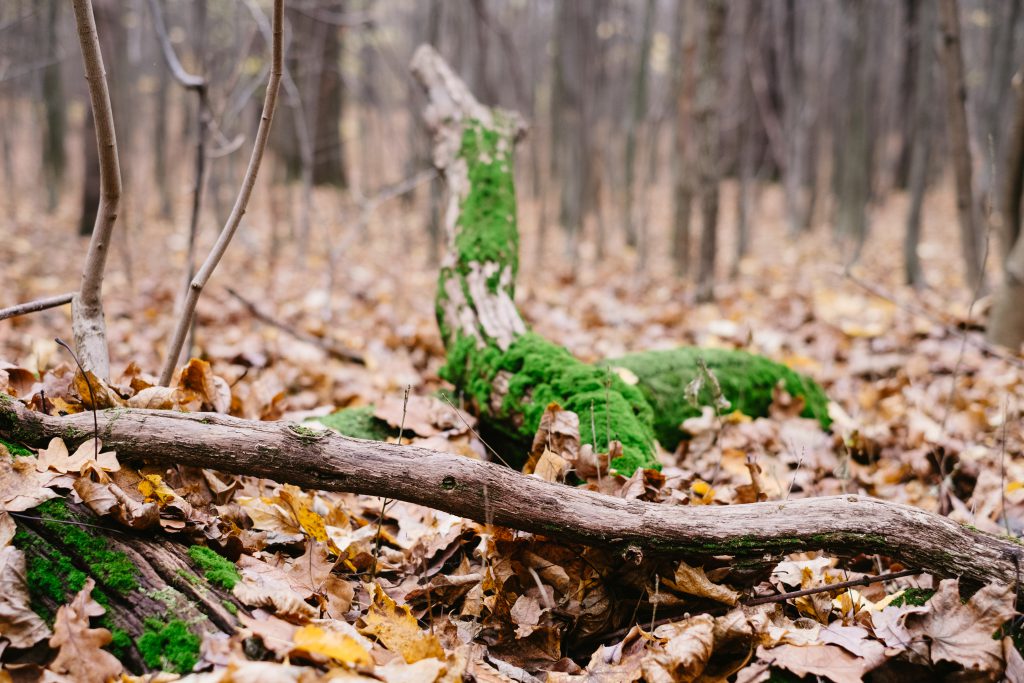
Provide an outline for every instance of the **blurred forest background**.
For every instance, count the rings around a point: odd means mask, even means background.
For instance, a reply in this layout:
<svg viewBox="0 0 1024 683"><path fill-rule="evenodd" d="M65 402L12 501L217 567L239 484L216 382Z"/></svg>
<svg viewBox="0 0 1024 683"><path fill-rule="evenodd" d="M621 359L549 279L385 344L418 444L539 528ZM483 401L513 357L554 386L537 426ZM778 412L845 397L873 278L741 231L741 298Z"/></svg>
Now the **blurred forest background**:
<svg viewBox="0 0 1024 683"><path fill-rule="evenodd" d="M1021 164L1024 159L1024 106L1018 92L1024 23L1020 0L785 0L756 1L634 0L293 0L286 7L286 73L267 166L237 248L270 292L285 271L319 283L326 319L351 251L377 243L398 270L431 269L441 251L439 179L431 172L427 134L418 116L424 102L406 67L417 43L434 43L483 102L523 112L531 128L518 153L517 176L526 271L558 273L564 283L613 261L641 289L660 276L687 302L720 300L747 263L780 264L784 250L816 245L815 260L878 269L868 280L940 288L940 301L967 303L996 290L1019 229ZM256 126L268 65L269 9L258 1L97 0L94 4L112 96L125 189L110 275L136 290L147 246L180 271L187 253L205 253L188 238L196 178L203 178L196 241L210 243L230 209ZM99 183L93 127L71 13L59 0L8 0L0 6L0 203L12 227L31 225L31 244L75 254L94 223ZM33 267L36 275L50 274L73 287L78 261L50 257ZM992 317L1008 319L998 339L1017 349L1024 336L1024 319L1000 309L997 292ZM161 47L204 83L202 102L174 79ZM27 278L14 278L1 295L5 305L47 294ZM1018 296L1023 262L1006 280ZM159 286L178 291L178 277Z"/></svg>

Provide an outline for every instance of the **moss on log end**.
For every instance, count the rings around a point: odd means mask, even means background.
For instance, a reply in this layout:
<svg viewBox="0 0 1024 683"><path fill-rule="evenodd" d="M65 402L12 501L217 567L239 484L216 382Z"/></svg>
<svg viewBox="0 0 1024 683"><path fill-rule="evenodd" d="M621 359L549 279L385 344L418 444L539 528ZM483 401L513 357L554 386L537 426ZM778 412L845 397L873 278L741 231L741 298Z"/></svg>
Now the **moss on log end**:
<svg viewBox="0 0 1024 683"><path fill-rule="evenodd" d="M831 422L828 413L828 399L823 390L815 381L767 358L736 350L685 347L672 350L637 353L606 361L612 367L625 367L639 378L638 387L654 411L654 430L659 442L667 449L674 450L685 435L680 426L684 420L700 415L700 409L690 404L686 397L686 387L699 373L698 359L702 358L719 383L724 397L729 400L732 409L753 417L766 416L773 397L773 390L781 380L787 392L804 400L803 416L818 420L826 430ZM713 405L714 398L706 385L698 395L698 405Z"/></svg>
<svg viewBox="0 0 1024 683"><path fill-rule="evenodd" d="M623 446L623 455L612 461L611 466L628 477L637 467L660 468L654 456L654 414L643 394L608 369L589 365L575 358L565 349L533 333L528 333L516 338L505 352L492 346L480 347L470 337L463 337L449 349L447 363L442 370L442 377L462 388L492 425L517 441L527 445L531 442L547 404L555 403L580 415L581 442L594 444L598 451L607 451L609 440L619 440Z"/></svg>
<svg viewBox="0 0 1024 683"><path fill-rule="evenodd" d="M386 422L375 417L373 405L345 408L328 415L313 420L345 436L367 440L386 441L390 437L397 436L398 431L390 427Z"/></svg>

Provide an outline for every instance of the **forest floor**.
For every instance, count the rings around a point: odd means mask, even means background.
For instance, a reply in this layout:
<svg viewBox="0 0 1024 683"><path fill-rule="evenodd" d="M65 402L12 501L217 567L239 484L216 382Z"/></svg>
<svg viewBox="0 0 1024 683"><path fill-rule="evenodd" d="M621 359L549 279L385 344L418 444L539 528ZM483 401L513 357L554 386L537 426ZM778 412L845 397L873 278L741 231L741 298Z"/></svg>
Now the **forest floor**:
<svg viewBox="0 0 1024 683"><path fill-rule="evenodd" d="M725 505L751 501L752 472L759 468L757 487L770 500L856 492L939 512L986 532L1019 535L1024 528L1024 384L1019 355L986 353L980 342L988 298L972 296L961 283L953 200L945 188L928 199L921 255L929 287L917 293L901 285L904 197L872 210L872 232L851 277L843 274L849 252L823 227L794 241L786 236L779 190L769 187L761 197L751 253L729 279L734 200L727 186L720 282L714 304L695 305L692 288L670 273L666 235L653 234L650 264L640 273L634 254L617 246L598 264L588 243L573 275L553 226L549 246L537 249L535 203L520 202L524 233L517 300L530 326L588 362L636 351L691 344L748 349L787 364L819 380L835 404L833 433L796 416L782 398L769 419L712 413L685 424L693 438L676 453L661 452L662 474L601 481L602 491L672 504ZM327 521L337 573L347 585L347 605L303 625L260 610L242 615L239 634L216 648L204 646L200 667L215 667L205 680L228 680L222 665L234 661L236 680L245 680L245 667L278 667L275 680L375 680L455 680L460 672L480 680L698 680L737 674L740 682L767 680L769 674L821 675L839 683L968 670L989 677L1022 675L1024 659L992 635L1013 611L1010 588L988 588L961 605L954 584L923 575L755 607L732 606L740 595L710 582L681 588L684 567L625 570L598 554L480 525L404 503L388 505L378 545L379 499L242 483L234 498L259 533L311 535L281 500L296 495ZM304 246L296 241L284 210L291 198L264 190L199 304L197 345L211 372L231 386L231 413L251 419L303 419L348 406L376 404L382 418L407 422L409 442L480 458L487 449L461 422L444 423L445 405L433 397L444 355L433 316L434 281L422 208L395 200L380 207L364 236L354 234L355 212L326 193L318 195L312 235ZM183 277L185 207L174 222L128 212L128 240L111 251L104 293L115 386L158 373ZM24 206L0 213L1 307L76 288L85 242L74 235L75 205L68 201L49 217ZM15 369L24 368L73 405L68 356L51 340L71 337L68 308L0 322L0 389L31 396L33 379ZM746 595L807 588L902 568L882 556L837 558L805 553L783 557L771 577ZM259 320L226 289L230 286L291 329L332 340L366 357L366 366L346 362ZM253 574L252 563L295 563L264 536L240 567L243 583ZM256 635L281 663L245 664L242 641ZM330 293L324 245L342 247ZM356 570L372 555L382 593ZM999 245L992 243L989 258L993 272ZM917 606L923 589L938 593ZM406 387L414 398L403 409Z"/></svg>

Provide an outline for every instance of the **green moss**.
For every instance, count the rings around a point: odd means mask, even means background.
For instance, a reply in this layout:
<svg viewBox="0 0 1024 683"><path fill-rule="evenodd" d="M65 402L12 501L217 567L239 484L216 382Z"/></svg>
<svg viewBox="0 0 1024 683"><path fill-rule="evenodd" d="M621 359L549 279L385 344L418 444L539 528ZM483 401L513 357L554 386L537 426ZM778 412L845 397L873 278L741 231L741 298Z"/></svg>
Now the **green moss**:
<svg viewBox="0 0 1024 683"><path fill-rule="evenodd" d="M124 552L109 550L107 541L101 536L95 534L89 527L81 526L79 516L72 513L63 499L53 499L42 504L37 508L43 518L43 527L59 539L63 546L74 549L88 569L90 574L103 586L121 594L131 591L138 587L137 577L138 569Z"/></svg>
<svg viewBox="0 0 1024 683"><path fill-rule="evenodd" d="M143 632L136 640L136 645L147 667L183 674L190 672L198 660L199 656L200 638L190 630L187 623L179 619L163 621L154 617L145 618Z"/></svg>
<svg viewBox="0 0 1024 683"><path fill-rule="evenodd" d="M910 605L915 606L923 606L934 595L935 591L930 589L908 588L903 591L902 595L894 599L890 604L894 606Z"/></svg>
<svg viewBox="0 0 1024 683"><path fill-rule="evenodd" d="M389 437L397 436L397 430L393 429L384 421L374 417L374 407L371 405L352 408L346 408L326 416L317 418L316 421L334 430L343 435L355 438L380 441L386 441Z"/></svg>
<svg viewBox="0 0 1024 683"><path fill-rule="evenodd" d="M456 384L480 406L489 406L492 388L498 373L503 371L510 374L508 389L499 411L494 414L507 433L525 446L531 442L546 407L553 402L580 415L580 439L585 443L594 443L598 450L607 450L609 440L619 440L623 446L623 455L610 463L616 470L628 476L638 467L659 468L653 452L653 411L639 390L628 385L610 371L583 363L563 348L535 334L529 333L516 339L505 353L493 347L479 348L473 339L463 336L449 350L447 363L441 372L442 377ZM596 426L597 435L592 434L591 423Z"/></svg>
<svg viewBox="0 0 1024 683"><path fill-rule="evenodd" d="M112 641L106 647L114 656L121 660L125 659L130 653L133 647L133 643L131 637L125 630L118 628L111 628Z"/></svg>
<svg viewBox="0 0 1024 683"><path fill-rule="evenodd" d="M175 573L179 578L192 585L198 587L203 585L203 581L199 576L184 569L178 569Z"/></svg>
<svg viewBox="0 0 1024 683"><path fill-rule="evenodd" d="M789 394L802 397L805 401L804 416L816 419L827 429L831 422L827 411L828 399L821 387L813 380L769 359L742 351L686 347L678 349L638 353L607 361L611 366L627 368L639 378L638 386L654 410L654 425L657 438L666 449L674 450L685 435L679 426L686 419L700 415L700 409L687 402L685 387L700 373L697 359L701 357L718 380L725 398L730 401L732 409L753 417L765 416L772 401L772 392L780 380ZM698 396L699 405L712 405L714 399L706 385Z"/></svg>
<svg viewBox="0 0 1024 683"><path fill-rule="evenodd" d="M194 545L189 548L188 552L189 556L202 570L206 579L212 584L228 590L232 589L241 578L234 563L219 555L208 547Z"/></svg>
<svg viewBox="0 0 1024 683"><path fill-rule="evenodd" d="M227 612L233 615L238 615L238 608L235 604L228 600L225 599L220 602Z"/></svg>
<svg viewBox="0 0 1024 683"><path fill-rule="evenodd" d="M0 445L4 446L13 457L24 457L34 455L31 451L21 446L3 439L0 439Z"/></svg>
<svg viewBox="0 0 1024 683"><path fill-rule="evenodd" d="M456 270L465 276L473 263L480 265L490 261L511 269L512 284L517 273L519 240L516 219L516 204L512 160L513 142L499 120L492 129L483 126L474 120L464 127L459 156L467 165L469 192L462 201L455 242L458 259ZM499 274L495 274L488 281L491 291L497 291Z"/></svg>

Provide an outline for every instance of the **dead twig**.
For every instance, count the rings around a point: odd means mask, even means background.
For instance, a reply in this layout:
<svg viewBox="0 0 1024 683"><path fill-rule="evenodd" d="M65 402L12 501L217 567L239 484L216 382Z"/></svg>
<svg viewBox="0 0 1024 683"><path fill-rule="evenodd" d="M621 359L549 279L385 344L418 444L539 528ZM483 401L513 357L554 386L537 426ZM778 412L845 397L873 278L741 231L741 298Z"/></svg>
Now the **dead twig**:
<svg viewBox="0 0 1024 683"><path fill-rule="evenodd" d="M317 346L335 358L363 365L367 363L363 355L353 350L346 348L330 338L322 338L302 331L275 318L268 313L259 308L257 304L248 299L229 286L226 291L233 297L243 304L254 317L262 322L282 331L299 340Z"/></svg>
<svg viewBox="0 0 1024 683"><path fill-rule="evenodd" d="M71 302L75 295L74 291L66 293L11 306L6 308L0 309L0 320L6 319L61 306Z"/></svg>
<svg viewBox="0 0 1024 683"><path fill-rule="evenodd" d="M783 602L787 600L825 592L847 589L852 587L869 585L873 583L882 582L923 573L922 570L909 569L901 571L872 576L805 589L768 596L764 596L743 600L742 604L749 606L778 602Z"/></svg>

